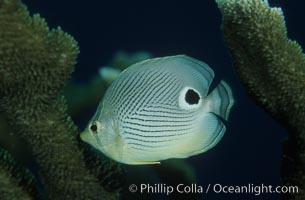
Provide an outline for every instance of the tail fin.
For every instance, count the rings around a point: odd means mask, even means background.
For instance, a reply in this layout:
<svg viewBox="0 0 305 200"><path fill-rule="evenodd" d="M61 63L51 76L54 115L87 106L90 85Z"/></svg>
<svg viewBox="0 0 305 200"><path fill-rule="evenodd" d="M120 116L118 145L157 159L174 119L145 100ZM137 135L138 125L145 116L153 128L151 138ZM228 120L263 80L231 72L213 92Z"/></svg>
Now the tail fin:
<svg viewBox="0 0 305 200"><path fill-rule="evenodd" d="M220 116L226 120L227 120L231 109L234 103L234 98L233 100L232 92L230 87L226 82L222 80L219 84L207 97L208 111L214 113L219 116Z"/></svg>

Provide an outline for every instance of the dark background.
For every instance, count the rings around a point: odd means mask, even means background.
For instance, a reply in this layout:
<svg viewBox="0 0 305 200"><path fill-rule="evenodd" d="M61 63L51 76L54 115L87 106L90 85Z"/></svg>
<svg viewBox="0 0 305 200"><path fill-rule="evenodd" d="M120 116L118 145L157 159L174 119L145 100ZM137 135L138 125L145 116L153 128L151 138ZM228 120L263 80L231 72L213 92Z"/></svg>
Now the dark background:
<svg viewBox="0 0 305 200"><path fill-rule="evenodd" d="M199 179L198 185L204 185L218 183L225 185L246 185L250 183L257 185L263 184L280 185L281 142L287 134L283 128L271 118L249 98L232 68L231 60L220 29L221 17L219 10L213 0L196 1L192 0L184 1L142 1L94 0L83 1L77 0L45 0L41 1L29 0L23 0L32 13L38 13L47 20L49 26L54 27L61 26L63 30L72 35L79 43L81 53L78 58L78 63L72 76L73 81L84 83L88 82L93 75L97 73L99 67L106 64L118 50L124 50L131 53L142 50L147 51L158 57L179 54L186 54L204 61L210 65L218 78L224 79L231 85L236 101L227 128L226 134L216 147L203 154L187 159L190 164L196 169L196 173ZM297 40L303 47L305 43L305 2L298 0L274 0L269 3L275 6L281 6L284 12L290 38ZM201 199L280 199L276 194L256 196L247 194L241 195L227 195L210 193L200 196ZM149 166L126 166L128 174L136 171L148 183L154 184L152 176L156 176ZM84 121L76 121L81 128L91 117L93 111L89 111L83 115ZM125 189L123 199L132 199L131 194ZM166 199L166 196L150 196L159 199Z"/></svg>

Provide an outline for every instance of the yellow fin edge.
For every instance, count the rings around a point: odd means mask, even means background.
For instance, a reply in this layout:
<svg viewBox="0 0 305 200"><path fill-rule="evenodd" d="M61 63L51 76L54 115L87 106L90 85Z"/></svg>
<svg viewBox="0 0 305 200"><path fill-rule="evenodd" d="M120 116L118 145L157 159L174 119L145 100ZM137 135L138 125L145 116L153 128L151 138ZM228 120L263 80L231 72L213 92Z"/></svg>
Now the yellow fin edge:
<svg viewBox="0 0 305 200"><path fill-rule="evenodd" d="M127 164L136 165L143 165L150 164L148 165L155 164L161 164L161 162L157 161L137 161L135 162L129 163Z"/></svg>

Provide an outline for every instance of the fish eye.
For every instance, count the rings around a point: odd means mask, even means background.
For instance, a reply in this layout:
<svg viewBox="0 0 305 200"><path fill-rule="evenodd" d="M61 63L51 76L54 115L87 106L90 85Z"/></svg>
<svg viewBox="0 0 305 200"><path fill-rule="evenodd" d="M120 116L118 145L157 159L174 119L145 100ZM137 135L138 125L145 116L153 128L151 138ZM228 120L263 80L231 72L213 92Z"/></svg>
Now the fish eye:
<svg viewBox="0 0 305 200"><path fill-rule="evenodd" d="M97 132L97 125L96 124L92 124L91 126L90 124L90 129L92 132L92 133L96 134Z"/></svg>
<svg viewBox="0 0 305 200"><path fill-rule="evenodd" d="M191 89L188 89L185 95L185 100L188 104L192 105L194 104L198 104L198 103L200 99L200 98L199 94L195 91Z"/></svg>

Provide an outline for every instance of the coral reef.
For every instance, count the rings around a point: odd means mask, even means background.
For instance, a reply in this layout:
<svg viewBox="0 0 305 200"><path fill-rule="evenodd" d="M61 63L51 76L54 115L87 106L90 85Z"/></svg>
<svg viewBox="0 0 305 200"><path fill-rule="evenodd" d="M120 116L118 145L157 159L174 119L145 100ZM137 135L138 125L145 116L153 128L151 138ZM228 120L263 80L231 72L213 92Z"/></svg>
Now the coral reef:
<svg viewBox="0 0 305 200"><path fill-rule="evenodd" d="M38 166L38 177L42 184L45 198L52 199L116 199L118 195L116 192L108 192L104 189L115 191L121 186L123 172L120 165L108 159L99 156L91 149L79 142L78 131L67 112L65 97L61 95L63 86L73 70L79 50L75 40L59 28L50 31L45 21L37 14L31 17L25 6L18 0L0 0L0 111L5 118L11 131L17 136L24 140ZM11 167L11 162L3 162L5 167L1 167L1 176L7 172L10 188L18 190L20 181L11 181L10 177ZM0 199L13 199L9 193L3 193ZM30 200L33 195L27 190L21 190ZM26 189L28 184L25 184Z"/></svg>
<svg viewBox="0 0 305 200"><path fill-rule="evenodd" d="M41 199L41 197L35 186L34 178L29 170L18 163L15 160L10 154L10 153L3 149L0 149L0 194L1 198L12 199L22 199L26 200L37 199Z"/></svg>
<svg viewBox="0 0 305 200"><path fill-rule="evenodd" d="M305 199L305 93L305 57L300 46L294 41L287 38L287 33L283 14L280 8L271 8L267 1L257 0L216 0L223 17L222 29L224 34L226 43L229 48L236 69L243 83L252 97L268 112L285 126L289 132L288 140L284 142L284 151L282 167L282 177L284 185L295 185L299 187L299 193L287 197L293 199Z"/></svg>

